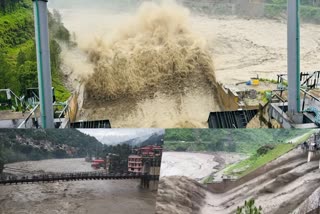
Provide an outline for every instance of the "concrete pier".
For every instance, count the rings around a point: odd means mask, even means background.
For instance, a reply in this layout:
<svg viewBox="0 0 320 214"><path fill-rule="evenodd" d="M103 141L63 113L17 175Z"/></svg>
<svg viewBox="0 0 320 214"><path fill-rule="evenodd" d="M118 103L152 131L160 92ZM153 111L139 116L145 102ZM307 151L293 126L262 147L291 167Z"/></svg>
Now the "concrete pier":
<svg viewBox="0 0 320 214"><path fill-rule="evenodd" d="M158 189L159 180L160 172L161 158L154 158L150 160L145 160L142 171L143 175L141 179L141 188L148 189L152 191L154 191Z"/></svg>

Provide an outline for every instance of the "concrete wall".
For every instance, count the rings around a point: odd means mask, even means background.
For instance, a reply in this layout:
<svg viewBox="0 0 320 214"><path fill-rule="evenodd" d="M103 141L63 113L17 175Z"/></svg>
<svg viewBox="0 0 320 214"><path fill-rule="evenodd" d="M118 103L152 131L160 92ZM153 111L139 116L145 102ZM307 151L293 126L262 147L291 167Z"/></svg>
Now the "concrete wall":
<svg viewBox="0 0 320 214"><path fill-rule="evenodd" d="M159 180L153 180L149 182L149 189L150 191L154 191L158 190Z"/></svg>
<svg viewBox="0 0 320 214"><path fill-rule="evenodd" d="M151 167L150 169L150 173L148 174L153 175L160 175L160 166L158 167Z"/></svg>
<svg viewBox="0 0 320 214"><path fill-rule="evenodd" d="M145 179L141 179L141 187L145 189L149 189L150 191L154 191L158 189L159 180L153 180ZM155 175L159 176L160 174L160 166L152 166L147 168L148 171L144 171L144 173L148 173L150 175Z"/></svg>
<svg viewBox="0 0 320 214"><path fill-rule="evenodd" d="M217 92L217 96L219 100L220 104L222 104L222 106L224 106L223 110L226 111L234 111L239 109L238 102L238 98L237 94L234 93L228 89L225 89L222 84L218 83L216 88Z"/></svg>

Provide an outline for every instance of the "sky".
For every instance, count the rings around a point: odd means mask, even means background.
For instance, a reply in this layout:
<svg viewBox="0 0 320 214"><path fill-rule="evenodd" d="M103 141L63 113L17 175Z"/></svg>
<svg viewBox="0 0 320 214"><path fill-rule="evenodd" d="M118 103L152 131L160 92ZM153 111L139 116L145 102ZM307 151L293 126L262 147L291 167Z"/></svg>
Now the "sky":
<svg viewBox="0 0 320 214"><path fill-rule="evenodd" d="M164 133L164 129L118 129L112 128L114 129L77 129L80 131L86 134L94 137L101 142L104 143L107 141L115 143L119 143L128 140L139 137L148 136L152 135L154 133Z"/></svg>

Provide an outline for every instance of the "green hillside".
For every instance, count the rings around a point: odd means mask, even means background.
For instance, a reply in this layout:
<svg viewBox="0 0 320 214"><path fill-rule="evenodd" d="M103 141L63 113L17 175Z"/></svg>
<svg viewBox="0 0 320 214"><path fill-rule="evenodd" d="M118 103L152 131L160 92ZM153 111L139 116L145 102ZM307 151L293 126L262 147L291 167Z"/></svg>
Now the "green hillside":
<svg viewBox="0 0 320 214"><path fill-rule="evenodd" d="M38 86L35 42L34 35L34 23L32 1L30 0L0 0L0 77L0 89L9 88L15 93L20 96L25 93L26 88L36 87ZM62 85L62 76L60 70L61 58L60 54L61 50L59 43L64 42L71 45L70 34L61 22L61 16L56 12L49 15L50 38L51 69L53 82L55 88L57 101L64 101L70 96L70 92ZM4 97L0 97L0 101L5 98Z"/></svg>
<svg viewBox="0 0 320 214"><path fill-rule="evenodd" d="M237 152L249 154L254 154L258 148L259 148L263 145L269 144L273 144L273 145L286 142L288 140L301 135L310 131L310 130L289 129L291 130L283 129L167 129L165 134L164 147L166 150L175 151L220 151Z"/></svg>
<svg viewBox="0 0 320 214"><path fill-rule="evenodd" d="M75 129L45 129L47 130L40 129L36 130L20 129L0 129L0 162L8 163L29 160L37 160L55 158L85 157L88 153L94 155L103 149L103 145L93 137L85 134Z"/></svg>

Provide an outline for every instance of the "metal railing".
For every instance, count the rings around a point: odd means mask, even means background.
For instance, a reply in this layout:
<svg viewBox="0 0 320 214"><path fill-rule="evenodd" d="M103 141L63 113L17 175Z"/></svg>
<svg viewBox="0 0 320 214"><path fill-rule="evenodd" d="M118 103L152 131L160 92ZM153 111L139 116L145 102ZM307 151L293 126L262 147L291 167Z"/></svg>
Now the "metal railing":
<svg viewBox="0 0 320 214"><path fill-rule="evenodd" d="M68 181L89 180L123 180L132 179L155 180L159 180L159 175L142 174L130 173L114 173L94 172L80 172L76 173L50 173L37 175L23 176L7 176L1 177L0 181L0 185L13 184L18 184L42 182Z"/></svg>
<svg viewBox="0 0 320 214"><path fill-rule="evenodd" d="M36 112L40 106L39 102L32 110L27 117L18 127L19 129L24 128L31 128L35 126L35 128L38 128L39 124L38 125L33 124L30 126L28 126L28 123L31 117L32 119L33 115L37 122L38 119L35 113L37 113ZM66 102L60 103L56 102L52 105L55 106L63 106L63 108L56 119L58 119L59 122L62 123L62 121L68 113L69 111L69 103L71 99L72 95Z"/></svg>
<svg viewBox="0 0 320 214"><path fill-rule="evenodd" d="M33 128L31 127L27 127L27 123L32 116L35 115L35 119L36 117L35 113L36 111L40 106L40 104L37 104L32 110L29 114L27 118L18 126L18 129L25 128Z"/></svg>
<svg viewBox="0 0 320 214"><path fill-rule="evenodd" d="M303 98L302 101L302 105L301 112L305 111L306 107L310 106L314 106L319 108L320 110L320 99L310 93L309 90L314 89L316 88L319 82L320 75L320 71L316 71L312 72L300 73L300 86L306 86L306 89L300 88L300 90L302 93ZM288 75L284 74L277 74L278 78L277 83L280 84L284 84L287 80L285 77ZM284 86L283 88L275 90L272 91L275 92L280 92L280 95L278 95L278 98L281 97L282 99L279 99L282 102L288 102L282 98L283 92L287 90ZM312 84L309 84L310 80L314 80Z"/></svg>

